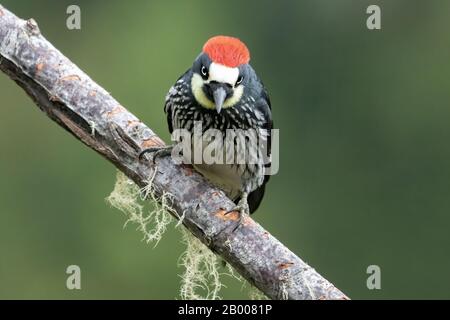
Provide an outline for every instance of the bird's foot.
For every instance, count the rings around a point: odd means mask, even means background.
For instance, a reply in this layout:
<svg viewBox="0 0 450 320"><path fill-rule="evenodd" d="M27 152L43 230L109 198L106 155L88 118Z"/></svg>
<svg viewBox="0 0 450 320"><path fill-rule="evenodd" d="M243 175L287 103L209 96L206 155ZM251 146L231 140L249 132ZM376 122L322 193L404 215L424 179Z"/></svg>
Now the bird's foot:
<svg viewBox="0 0 450 320"><path fill-rule="evenodd" d="M153 147L145 149L139 154L139 160L142 161L147 153L152 153L151 162L154 163L158 157L162 157L166 156L171 155L173 147L175 147L173 145L169 145L167 146L157 147Z"/></svg>
<svg viewBox="0 0 450 320"><path fill-rule="evenodd" d="M237 229L242 225L243 225L246 219L246 218L250 216L250 212L249 207L246 196L243 196L236 206L230 210L225 213L225 215L229 214L233 212L237 212L239 213L239 217L237 222L237 226L234 228L233 232Z"/></svg>

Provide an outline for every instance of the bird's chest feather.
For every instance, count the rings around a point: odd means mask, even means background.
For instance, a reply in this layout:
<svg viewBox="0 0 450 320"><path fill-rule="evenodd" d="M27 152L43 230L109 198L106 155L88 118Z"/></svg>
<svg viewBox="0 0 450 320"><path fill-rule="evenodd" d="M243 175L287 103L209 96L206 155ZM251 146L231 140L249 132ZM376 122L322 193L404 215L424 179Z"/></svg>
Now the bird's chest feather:
<svg viewBox="0 0 450 320"><path fill-rule="evenodd" d="M239 172L235 165L217 164L212 164L208 165L204 164L197 164L193 167L212 183L217 186L225 192L230 198L234 200L240 195L240 191L242 187L242 177Z"/></svg>
<svg viewBox="0 0 450 320"><path fill-rule="evenodd" d="M230 131L237 130L245 130L259 128L263 122L264 118L251 107L252 99L245 100L237 106L228 108L224 110L219 114L214 110L206 110L197 104L191 95L182 94L183 90L178 89L169 92L169 103L166 111L170 117L172 126L174 130L183 129L191 134L191 150L190 159L185 159L185 161L194 164L195 169L215 185L224 190L227 195L232 199L239 197L242 190L248 188L252 190L256 189L262 182L263 175L258 170L262 166L245 164L233 162L225 162L226 156L230 154L230 146L226 136ZM222 133L222 143L213 147L215 155L222 154L222 162L206 163L203 161L195 163L194 158L194 154L199 146L203 158L208 147L211 149L211 139L203 133L210 131L214 128L216 132ZM200 140L194 136L200 132L201 136ZM233 159L237 158L236 152ZM212 152L206 152L209 156Z"/></svg>

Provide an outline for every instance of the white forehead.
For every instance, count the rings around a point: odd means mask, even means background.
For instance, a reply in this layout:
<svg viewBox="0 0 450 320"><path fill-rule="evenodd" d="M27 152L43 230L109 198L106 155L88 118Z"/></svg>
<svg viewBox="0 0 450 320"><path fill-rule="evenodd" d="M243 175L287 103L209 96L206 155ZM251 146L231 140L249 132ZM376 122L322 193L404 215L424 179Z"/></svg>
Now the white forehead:
<svg viewBox="0 0 450 320"><path fill-rule="evenodd" d="M238 78L239 74L239 70L237 67L233 68L225 66L224 65L213 62L210 64L209 71L209 80L211 81L215 81L225 83L229 83L227 84L233 85L235 84Z"/></svg>

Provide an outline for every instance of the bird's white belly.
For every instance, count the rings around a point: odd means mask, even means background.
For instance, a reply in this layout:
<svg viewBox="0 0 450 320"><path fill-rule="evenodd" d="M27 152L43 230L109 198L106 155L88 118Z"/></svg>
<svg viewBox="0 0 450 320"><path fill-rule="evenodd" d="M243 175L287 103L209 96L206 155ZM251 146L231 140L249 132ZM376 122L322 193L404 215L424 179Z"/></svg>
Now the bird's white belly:
<svg viewBox="0 0 450 320"><path fill-rule="evenodd" d="M224 164L195 164L194 168L199 172L212 183L217 186L221 189L233 200L240 196L240 191L242 187L241 175L240 175L236 165Z"/></svg>

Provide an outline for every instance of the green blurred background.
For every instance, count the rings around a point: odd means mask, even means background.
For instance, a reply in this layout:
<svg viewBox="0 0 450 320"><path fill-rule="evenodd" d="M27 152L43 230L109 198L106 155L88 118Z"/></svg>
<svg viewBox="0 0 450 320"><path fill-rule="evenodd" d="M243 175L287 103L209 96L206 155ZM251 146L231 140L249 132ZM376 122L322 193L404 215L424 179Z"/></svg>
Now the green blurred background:
<svg viewBox="0 0 450 320"><path fill-rule="evenodd" d="M252 53L252 63L271 93L275 123L281 137L280 172L270 181L263 205L254 217L278 238L352 298L450 298L450 196L450 130L449 126L450 76L450 1L422 1L311 0L307 1L62 1L0 0L3 5L22 18L35 18L45 36L125 106L146 122L167 141L169 137L163 110L164 96L177 77L189 67L206 40L212 35L223 34L238 36L247 43ZM181 268L176 267L178 258L183 251L179 232L172 227L155 249L141 241L142 236L132 225L122 229L126 218L103 201L114 186L115 168L50 121L31 101L15 83L0 74L0 298L60 298L64 299L119 298L172 299L178 296ZM379 4L382 10L382 31L369 31L366 27L366 9L369 4ZM82 290L67 291L65 269L70 264L80 265L82 272ZM66 28L66 9L69 4L81 5L82 30L72 32ZM373 264L381 266L382 290L368 290L366 286L366 267ZM224 298L247 298L239 282L225 278L227 286L222 292Z"/></svg>

